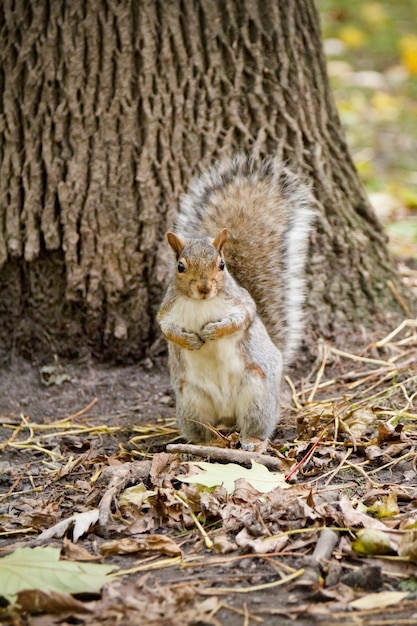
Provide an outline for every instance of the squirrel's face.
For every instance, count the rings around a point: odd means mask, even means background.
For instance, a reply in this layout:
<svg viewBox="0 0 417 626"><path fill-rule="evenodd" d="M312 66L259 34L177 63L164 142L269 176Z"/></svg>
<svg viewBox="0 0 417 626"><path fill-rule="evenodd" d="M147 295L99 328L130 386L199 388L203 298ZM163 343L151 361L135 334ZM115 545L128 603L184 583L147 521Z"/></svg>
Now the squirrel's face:
<svg viewBox="0 0 417 626"><path fill-rule="evenodd" d="M185 296L198 300L207 300L215 297L223 288L225 281L227 272L221 251L208 238L195 238L188 242L184 242L170 232L170 236L169 242L176 255L176 286Z"/></svg>
<svg viewBox="0 0 417 626"><path fill-rule="evenodd" d="M225 266L224 259L213 246L206 244L203 254L197 250L192 250L185 248L182 256L178 259L176 271L176 283L183 294L194 299L201 300L207 300L213 298L222 290L225 280ZM192 247L196 247L195 241Z"/></svg>

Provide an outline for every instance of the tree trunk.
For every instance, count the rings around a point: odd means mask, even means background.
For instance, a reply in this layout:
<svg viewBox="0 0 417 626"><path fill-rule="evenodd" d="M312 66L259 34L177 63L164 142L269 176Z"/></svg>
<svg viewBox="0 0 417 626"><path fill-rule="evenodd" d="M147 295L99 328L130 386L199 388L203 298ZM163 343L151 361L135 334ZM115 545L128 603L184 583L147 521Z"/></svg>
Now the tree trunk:
<svg viewBox="0 0 417 626"><path fill-rule="evenodd" d="M311 249L307 336L343 339L360 325L370 328L398 308L388 283L401 287L386 250L385 237L370 208L350 158L329 88L321 45L318 17L310 0L5 0L0 5L1 34L1 87L0 266L1 314L0 349L4 358L12 349L48 360L54 353L74 357L90 351L101 357L122 360L141 358L156 335L154 315L164 288L168 255L163 235L174 219L177 200L193 173L217 157L240 149L261 155L277 153L313 180L320 213Z"/></svg>

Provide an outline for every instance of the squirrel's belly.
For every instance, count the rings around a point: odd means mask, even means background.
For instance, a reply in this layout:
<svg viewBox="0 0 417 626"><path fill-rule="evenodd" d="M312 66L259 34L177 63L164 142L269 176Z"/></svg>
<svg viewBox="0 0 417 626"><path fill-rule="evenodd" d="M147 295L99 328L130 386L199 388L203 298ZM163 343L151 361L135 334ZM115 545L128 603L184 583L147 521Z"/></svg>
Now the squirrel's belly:
<svg viewBox="0 0 417 626"><path fill-rule="evenodd" d="M223 421L227 425L233 425L238 416L246 413L254 398L259 396L260 388L263 384L263 379L248 370L240 345L241 337L240 333L234 336L207 342L199 351L184 351L187 372L186 378L195 388L196 392L209 396L214 413L214 423Z"/></svg>

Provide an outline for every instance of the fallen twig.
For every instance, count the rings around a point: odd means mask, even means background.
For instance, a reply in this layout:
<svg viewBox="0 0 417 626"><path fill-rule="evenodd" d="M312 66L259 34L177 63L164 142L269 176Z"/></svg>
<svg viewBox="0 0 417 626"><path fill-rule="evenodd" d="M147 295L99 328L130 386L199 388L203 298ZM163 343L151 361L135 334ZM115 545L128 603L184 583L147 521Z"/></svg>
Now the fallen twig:
<svg viewBox="0 0 417 626"><path fill-rule="evenodd" d="M276 469L282 469L282 462L275 457L255 452L225 448L220 448L213 446L206 446L190 444L169 444L166 449L169 452L185 454L189 454L200 457L209 457L213 459L221 460L238 463L247 463L252 460L260 464Z"/></svg>
<svg viewBox="0 0 417 626"><path fill-rule="evenodd" d="M310 557L306 557L303 561L304 573L297 584L305 586L320 585L322 573L321 574L322 562L330 560L332 553L338 542L339 538L338 534L335 531L325 527L321 532L313 553Z"/></svg>

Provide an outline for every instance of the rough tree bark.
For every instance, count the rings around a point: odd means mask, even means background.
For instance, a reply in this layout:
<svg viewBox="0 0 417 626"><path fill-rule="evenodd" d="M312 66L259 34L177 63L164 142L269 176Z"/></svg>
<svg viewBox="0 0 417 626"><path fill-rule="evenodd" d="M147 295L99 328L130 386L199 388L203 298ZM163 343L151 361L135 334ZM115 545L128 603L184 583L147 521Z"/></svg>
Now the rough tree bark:
<svg viewBox="0 0 417 626"><path fill-rule="evenodd" d="M0 7L1 37L0 216L0 349L4 358L14 350L46 359L55 353L76 357L90 350L97 355L118 360L141 357L155 336L154 312L163 289L168 253L162 236L174 219L177 199L193 173L220 155L248 149L259 155L278 153L313 180L320 213L312 244L307 328L310 336L344 339L359 324L369 329L398 307L388 281L402 289L386 250L385 237L370 208L350 157L329 88L320 40L318 16L311 0L30 0L3 0Z"/></svg>

